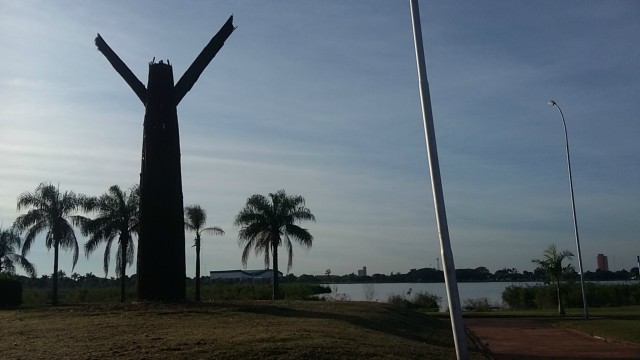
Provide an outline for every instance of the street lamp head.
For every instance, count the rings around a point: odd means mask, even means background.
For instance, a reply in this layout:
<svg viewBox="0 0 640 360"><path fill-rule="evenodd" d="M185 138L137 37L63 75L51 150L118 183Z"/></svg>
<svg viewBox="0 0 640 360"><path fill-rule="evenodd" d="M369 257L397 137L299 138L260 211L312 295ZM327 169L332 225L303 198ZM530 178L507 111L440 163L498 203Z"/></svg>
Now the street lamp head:
<svg viewBox="0 0 640 360"><path fill-rule="evenodd" d="M557 106L556 102L553 100L549 100L548 103L549 106Z"/></svg>

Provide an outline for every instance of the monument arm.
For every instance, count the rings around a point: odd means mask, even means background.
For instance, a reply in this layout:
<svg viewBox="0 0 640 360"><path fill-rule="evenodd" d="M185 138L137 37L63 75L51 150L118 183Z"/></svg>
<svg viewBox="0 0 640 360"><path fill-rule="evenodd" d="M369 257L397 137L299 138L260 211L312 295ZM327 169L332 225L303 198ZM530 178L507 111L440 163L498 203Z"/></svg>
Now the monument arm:
<svg viewBox="0 0 640 360"><path fill-rule="evenodd" d="M95 40L95 43L98 49L107 59L113 67L123 78L132 89L145 106L146 105L147 99L147 91L143 83L139 81L133 73L127 66L109 46L99 34L98 34Z"/></svg>
<svg viewBox="0 0 640 360"><path fill-rule="evenodd" d="M228 20L213 38L209 42L176 84L174 89L175 101L176 107L186 94L192 87L204 70L222 47L227 39L235 29L233 25L233 16L230 16Z"/></svg>

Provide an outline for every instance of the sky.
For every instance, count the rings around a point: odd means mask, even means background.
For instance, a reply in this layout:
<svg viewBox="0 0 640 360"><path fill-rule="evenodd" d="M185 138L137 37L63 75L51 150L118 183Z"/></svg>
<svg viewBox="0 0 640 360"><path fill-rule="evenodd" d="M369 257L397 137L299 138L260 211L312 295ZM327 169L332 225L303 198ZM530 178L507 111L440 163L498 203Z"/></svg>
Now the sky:
<svg viewBox="0 0 640 360"><path fill-rule="evenodd" d="M44 182L59 185L60 190L98 196L115 183L126 189L139 181L144 106L93 44L98 32L145 85L150 60L169 59L176 81L232 13L236 30L177 108L180 127L184 204L200 204L208 213L207 225L222 227L225 236L205 236L202 247L202 272L241 268L241 253L233 220L250 196L285 189L288 194L302 195L317 221L302 224L314 237L312 249L294 246L292 274L351 274L366 265L369 274L403 272L422 267L442 268L425 147L409 2L376 0L342 1L112 1L97 2L0 0L0 224L7 229L20 214L16 209L17 197ZM546 103L553 98L563 110L567 124L584 270L595 270L597 253L607 254L611 270L631 269L640 253L640 101L640 49L636 40L640 30L640 2L562 1L420 1L423 38L451 244L456 268L486 267L493 272L505 268L533 271L532 260L551 244L576 253L563 129L559 111ZM60 252L61 271L102 275L103 246L87 258L83 251L74 270L69 252ZM53 254L39 237L28 255L41 275L53 272ZM194 276L193 234L186 233L187 275ZM248 269L264 268L263 257L251 257ZM108 276L116 276L113 255ZM281 270L286 273L286 258L280 257ZM78 234L81 248L87 240Z"/></svg>

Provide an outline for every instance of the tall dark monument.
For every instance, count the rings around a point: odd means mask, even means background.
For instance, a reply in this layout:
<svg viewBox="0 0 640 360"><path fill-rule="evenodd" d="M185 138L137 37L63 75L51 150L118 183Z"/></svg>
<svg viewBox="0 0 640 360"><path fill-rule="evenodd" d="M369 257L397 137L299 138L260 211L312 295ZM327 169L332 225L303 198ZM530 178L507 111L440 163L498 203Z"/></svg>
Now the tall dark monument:
<svg viewBox="0 0 640 360"><path fill-rule="evenodd" d="M172 65L162 62L150 62L147 88L142 84L125 64L98 34L95 40L96 45L118 73L122 76L145 106L140 185L141 196L140 213L140 231L137 262L138 290L138 300L145 301L180 302L186 301L186 277L183 203L177 106L224 44L234 29L232 15L219 31L205 47L174 87Z"/></svg>

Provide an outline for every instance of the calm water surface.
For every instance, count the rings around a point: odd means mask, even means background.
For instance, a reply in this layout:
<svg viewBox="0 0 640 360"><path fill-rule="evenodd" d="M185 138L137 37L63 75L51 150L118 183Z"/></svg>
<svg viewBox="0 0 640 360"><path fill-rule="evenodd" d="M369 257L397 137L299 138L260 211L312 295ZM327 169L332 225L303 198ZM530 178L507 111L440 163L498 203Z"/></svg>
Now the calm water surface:
<svg viewBox="0 0 640 360"><path fill-rule="evenodd" d="M332 293L326 296L336 296L336 294L345 294L353 301L367 301L365 293L373 286L373 301L386 302L390 295L405 294L411 289L411 294L418 292L427 292L441 297L440 307L443 311L447 309L447 301L445 283L370 283L366 284L358 283L352 284L325 284L331 287ZM538 284L537 282L475 282L471 283L458 283L461 305L464 305L464 301L468 299L487 298L491 305L502 306L502 293L506 287L513 285L524 286L528 285L532 286Z"/></svg>
<svg viewBox="0 0 640 360"><path fill-rule="evenodd" d="M323 284L331 287L333 293L324 295L327 297L335 297L337 292L338 296L341 294L347 295L351 301L367 301L365 293L373 287L373 301L386 302L391 295L406 295L411 289L411 294L418 292L428 292L438 296L442 299L439 304L441 311L446 311L448 307L447 302L445 283L370 283L366 284L358 283L353 284ZM513 285L518 286L533 286L543 283L537 282L469 282L467 283L458 283L458 287L461 305L464 306L466 299L488 298L490 304L496 306L503 306L502 293L506 287ZM600 284L635 284L640 283L639 279L630 281L613 281L593 282Z"/></svg>

